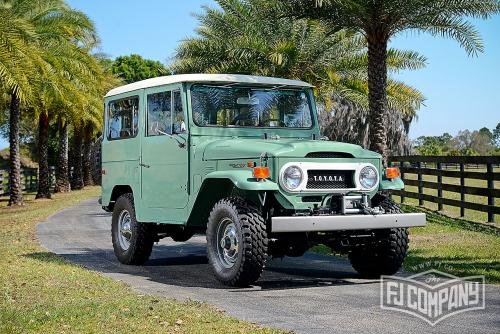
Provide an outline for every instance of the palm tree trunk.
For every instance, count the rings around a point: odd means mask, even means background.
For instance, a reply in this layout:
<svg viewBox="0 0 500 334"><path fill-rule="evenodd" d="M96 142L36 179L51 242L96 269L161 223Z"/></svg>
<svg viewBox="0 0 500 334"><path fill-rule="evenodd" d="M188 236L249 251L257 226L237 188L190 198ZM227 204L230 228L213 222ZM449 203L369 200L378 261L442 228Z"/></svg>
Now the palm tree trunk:
<svg viewBox="0 0 500 334"><path fill-rule="evenodd" d="M10 115L9 120L9 143L10 147L9 152L9 192L10 196L8 206L18 205L23 205L23 197L21 179L21 166L20 159L19 140L20 106L20 101L16 93L12 93L11 96Z"/></svg>
<svg viewBox="0 0 500 334"><path fill-rule="evenodd" d="M85 186L89 186L94 185L92 174L91 147L92 149L92 130L93 130L92 126L89 122L84 129L84 134L83 157L83 180Z"/></svg>
<svg viewBox="0 0 500 334"><path fill-rule="evenodd" d="M47 111L43 111L39 113L38 131L39 129L38 142L39 173L38 180L38 190L35 198L51 198L50 187L50 171L48 161L48 153L49 121L49 117Z"/></svg>
<svg viewBox="0 0 500 334"><path fill-rule="evenodd" d="M58 162L56 168L56 179L55 192L69 192L71 188L69 180L68 150L68 131L67 122L59 116L58 121L59 147L58 154Z"/></svg>
<svg viewBox="0 0 500 334"><path fill-rule="evenodd" d="M367 36L368 46L368 75L369 97L369 107L370 111L368 119L369 123L369 132L370 150L376 151L382 155L384 167L387 163L387 135L386 131L387 105L387 66L386 62L387 58L387 47L388 39L382 34L374 33Z"/></svg>
<svg viewBox="0 0 500 334"><path fill-rule="evenodd" d="M83 179L82 162L82 152L83 136L83 132L81 123L74 125L74 131L72 140L73 170L73 176L71 180L71 188L76 190L83 189L84 185Z"/></svg>
<svg viewBox="0 0 500 334"><path fill-rule="evenodd" d="M405 116L407 117L403 117L402 121L403 121L404 132L407 137L409 136L410 127L413 120L413 117L411 116Z"/></svg>

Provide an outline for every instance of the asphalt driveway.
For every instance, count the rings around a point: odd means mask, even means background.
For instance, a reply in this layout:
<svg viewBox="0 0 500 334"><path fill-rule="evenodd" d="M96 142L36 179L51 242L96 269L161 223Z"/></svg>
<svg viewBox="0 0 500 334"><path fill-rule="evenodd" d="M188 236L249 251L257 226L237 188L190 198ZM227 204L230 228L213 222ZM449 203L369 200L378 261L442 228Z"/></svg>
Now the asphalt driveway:
<svg viewBox="0 0 500 334"><path fill-rule="evenodd" d="M422 320L407 314L379 309L379 281L359 279L346 260L308 253L300 258L275 259L269 262L261 279L252 288L236 289L224 287L215 280L207 262L204 236L197 236L185 243L177 243L163 239L154 249L151 259L142 267L121 265L115 258L112 249L110 230L110 214L104 212L97 203L97 199L92 199L53 215L45 222L38 225L37 236L41 244L47 249L89 269L101 272L105 275L125 282L138 291L181 300L190 299L208 302L238 318L261 324L302 333L423 333L498 333L500 329L500 286L486 285L486 310L467 312L450 317L432 327Z"/></svg>

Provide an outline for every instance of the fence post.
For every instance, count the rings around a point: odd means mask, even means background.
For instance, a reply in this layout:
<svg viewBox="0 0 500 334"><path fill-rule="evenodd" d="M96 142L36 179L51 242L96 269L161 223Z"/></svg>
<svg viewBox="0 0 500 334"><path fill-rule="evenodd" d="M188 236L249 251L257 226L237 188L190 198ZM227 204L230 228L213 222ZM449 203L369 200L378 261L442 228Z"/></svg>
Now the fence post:
<svg viewBox="0 0 500 334"><path fill-rule="evenodd" d="M422 196L423 192L422 179L422 173L421 171L422 163L420 160L418 163L418 185L419 201L419 205L422 206L424 205L424 201L421 196Z"/></svg>
<svg viewBox="0 0 500 334"><path fill-rule="evenodd" d="M465 183L464 172L465 168L464 163L460 163L460 187L461 185L460 194L460 199L461 203L460 210L460 217L464 217L465 215L465 192L464 187L465 189Z"/></svg>
<svg viewBox="0 0 500 334"><path fill-rule="evenodd" d="M26 191L26 178L25 174L26 170L21 168L20 172L21 178L21 188L22 192Z"/></svg>
<svg viewBox="0 0 500 334"><path fill-rule="evenodd" d="M0 195L4 195L4 171L2 170L0 170Z"/></svg>
<svg viewBox="0 0 500 334"><path fill-rule="evenodd" d="M494 221L494 214L492 210L494 206L494 198L493 194L494 186L493 171L493 167L492 163L488 163L487 166L487 187L489 191L488 196L488 207L489 205L488 212L488 222L493 223Z"/></svg>
<svg viewBox="0 0 500 334"><path fill-rule="evenodd" d="M49 184L51 189L55 187L55 166L50 166L49 179Z"/></svg>
<svg viewBox="0 0 500 334"><path fill-rule="evenodd" d="M404 183L404 162L402 161L400 161L400 176ZM404 194L404 188L401 192L400 201L402 203L404 203L405 199Z"/></svg>
<svg viewBox="0 0 500 334"><path fill-rule="evenodd" d="M442 166L441 162L437 162L436 166L437 168L438 173L437 178L438 187L437 191L439 199L442 199L443 196L442 191L442 175L441 170L442 172ZM441 201L439 202L438 203L438 211L442 211L443 209L443 205Z"/></svg>

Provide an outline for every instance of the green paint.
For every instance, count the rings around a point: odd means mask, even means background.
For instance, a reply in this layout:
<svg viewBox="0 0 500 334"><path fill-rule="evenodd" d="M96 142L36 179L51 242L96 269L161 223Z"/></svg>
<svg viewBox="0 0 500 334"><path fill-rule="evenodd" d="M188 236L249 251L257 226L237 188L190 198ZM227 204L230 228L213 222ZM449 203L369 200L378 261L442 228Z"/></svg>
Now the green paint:
<svg viewBox="0 0 500 334"><path fill-rule="evenodd" d="M134 138L108 140L108 125L116 126L119 120L112 120L106 115L102 148L103 170L102 198L104 207L112 204L113 190L118 186L129 186L133 193L138 221L178 224L204 225L209 211L214 201L235 191L253 201L259 201L259 195L266 193L268 197L273 196L282 207L289 209L306 210L319 203L303 202L303 196L327 195L322 191L295 194L284 191L279 182L280 169L287 163L293 162L324 163L371 163L383 174L380 155L351 144L319 140L320 135L312 89L308 87L294 88L304 93L312 111L310 128L270 128L198 126L193 120L191 93L192 83L181 82L174 84L138 89L105 98L106 113L112 101L134 97L139 97L138 126L137 134ZM182 100L182 111L176 116L163 112L162 117L171 121L184 117L186 131L180 134L147 136L160 128L147 122L148 108L155 109L148 104L148 96L166 91L179 92ZM258 181L253 177L251 168L247 167L247 162L251 161L259 165L261 155L264 151L269 156L267 163L271 170L271 176L268 180ZM378 188L369 193L372 197L379 189L400 189L404 187L401 179L387 180L382 178ZM310 152L336 152L353 156L340 158L305 158ZM255 83L254 88L269 87ZM123 124L128 124L129 120L122 120ZM165 126L161 132L171 128Z"/></svg>

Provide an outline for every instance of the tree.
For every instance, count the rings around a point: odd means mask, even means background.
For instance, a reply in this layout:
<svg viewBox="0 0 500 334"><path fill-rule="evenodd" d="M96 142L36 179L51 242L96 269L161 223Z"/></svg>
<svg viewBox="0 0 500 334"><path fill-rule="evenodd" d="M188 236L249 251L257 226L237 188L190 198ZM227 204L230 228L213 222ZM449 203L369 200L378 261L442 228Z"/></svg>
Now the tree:
<svg viewBox="0 0 500 334"><path fill-rule="evenodd" d="M278 3L278 9L286 16L317 19L328 24L332 32L345 28L362 33L368 45L368 67L370 143L370 149L379 152L386 159L387 133L386 129L387 119L387 69L388 45L390 38L405 30L416 30L457 40L468 54L475 54L483 51L483 45L478 33L471 23L466 20L467 17L478 18L487 18L500 11L500 2L496 0L408 0L404 1L392 0L381 1L377 0L283 0ZM274 1L269 1L268 6L273 7Z"/></svg>
<svg viewBox="0 0 500 334"><path fill-rule="evenodd" d="M491 153L493 151L494 147L492 143L490 135L492 133L489 134L485 132L480 130L478 131L474 131L471 136L471 141L470 146L471 150L480 155L487 155Z"/></svg>
<svg viewBox="0 0 500 334"><path fill-rule="evenodd" d="M57 163L55 171L56 175L55 176L56 180L55 185L55 192L69 192L71 188L70 186L69 177L68 154L69 147L68 146L68 122L63 116L59 115L57 118L58 142L59 141L57 157Z"/></svg>
<svg viewBox="0 0 500 334"><path fill-rule="evenodd" d="M9 205L23 205L19 143L19 130L22 104L31 101L34 96L32 88L32 81L38 77L43 71L43 62L38 45L39 36L32 22L26 19L24 15L27 12L39 12L39 3L30 0L18 1L11 0L0 2L0 40L3 45L0 49L0 90L10 96L9 117L9 143L10 147L9 160Z"/></svg>
<svg viewBox="0 0 500 334"><path fill-rule="evenodd" d="M112 65L112 72L122 78L126 83L130 83L146 79L170 74L168 70L161 62L142 58L140 55L134 54L128 56L121 56L116 58Z"/></svg>
<svg viewBox="0 0 500 334"><path fill-rule="evenodd" d="M451 150L451 143L453 138L449 133L445 133L440 136L421 136L416 139L414 143L416 152L421 155L447 155Z"/></svg>
<svg viewBox="0 0 500 334"><path fill-rule="evenodd" d="M500 123L497 123L497 124L494 130L493 131L493 140L494 144L498 149L500 146Z"/></svg>
<svg viewBox="0 0 500 334"><path fill-rule="evenodd" d="M83 161L82 157L83 153L82 151L83 147L83 131L84 123L80 120L78 120L73 123L73 134L71 142L71 166L73 170L72 178L70 180L71 184L71 188L77 190L83 189L84 185L83 176Z"/></svg>
<svg viewBox="0 0 500 334"><path fill-rule="evenodd" d="M184 40L178 48L172 68L174 73L198 73L202 72L217 73L237 73L284 77L308 81L316 86L315 93L324 107L321 119L324 132L333 139L339 139L362 144L366 138L365 132L367 123L364 114L368 108L367 57L365 40L357 34L342 30L331 34L328 26L320 22L303 19L291 20L263 10L265 1L261 0L217 0L221 9L204 8L204 13L198 16L199 24L196 37ZM392 110L401 113L403 118L411 121L423 100L422 93L400 82L390 81L389 93L389 104ZM390 49L388 59L389 69L414 69L425 66L425 59L416 53ZM402 122L393 124L395 142L406 137ZM344 122L346 126L328 127L327 125L340 122Z"/></svg>
<svg viewBox="0 0 500 334"><path fill-rule="evenodd" d="M484 127L480 129L479 128L479 133L484 136L488 138L489 138L490 145L494 145L493 138L493 133L488 128Z"/></svg>
<svg viewBox="0 0 500 334"><path fill-rule="evenodd" d="M27 17L34 25L36 29L40 34L39 45L46 68L50 68L50 76L45 77L43 81L36 83L36 90L40 97L33 105L39 119L38 128L39 132L38 141L39 170L37 198L51 198L50 188L51 184L48 156L49 126L51 119L56 118L58 113L65 115L72 112L78 112L79 107L95 99L95 88L100 77L100 69L95 60L89 53L90 49L96 45L97 39L94 26L90 19L83 13L70 9L63 0L51 0L42 8L44 15L37 13L26 13Z"/></svg>

